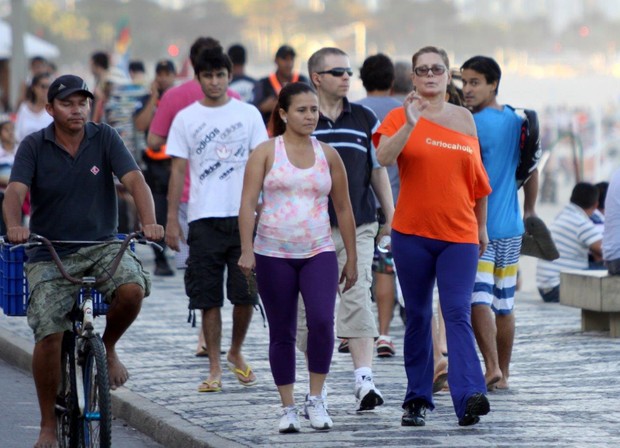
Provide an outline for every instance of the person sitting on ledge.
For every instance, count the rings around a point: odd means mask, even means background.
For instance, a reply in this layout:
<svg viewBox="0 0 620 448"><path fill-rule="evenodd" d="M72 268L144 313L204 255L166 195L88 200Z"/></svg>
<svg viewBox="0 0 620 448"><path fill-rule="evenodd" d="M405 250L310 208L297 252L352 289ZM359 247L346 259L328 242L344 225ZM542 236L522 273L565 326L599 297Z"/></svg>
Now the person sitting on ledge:
<svg viewBox="0 0 620 448"><path fill-rule="evenodd" d="M605 224L602 247L605 263L610 275L620 275L620 170L616 170L611 179L607 192L605 203Z"/></svg>
<svg viewBox="0 0 620 448"><path fill-rule="evenodd" d="M588 253L592 254L595 259L602 259L602 240L603 236L599 228L589 219L597 208L599 191L595 185L581 181L574 186L569 203L559 214L549 228L554 241L561 257L553 261L538 259L536 279L538 290L544 302L559 302L560 292L560 271L567 269L588 269Z"/></svg>

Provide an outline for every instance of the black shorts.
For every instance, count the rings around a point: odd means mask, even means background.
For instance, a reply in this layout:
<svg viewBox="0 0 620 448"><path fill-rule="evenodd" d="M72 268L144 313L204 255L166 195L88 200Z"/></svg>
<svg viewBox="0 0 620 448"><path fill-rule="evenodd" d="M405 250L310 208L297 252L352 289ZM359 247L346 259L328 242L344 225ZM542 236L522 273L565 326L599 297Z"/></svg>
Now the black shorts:
<svg viewBox="0 0 620 448"><path fill-rule="evenodd" d="M238 267L238 263L241 253L240 237L237 216L226 218L207 218L190 222L188 235L189 255L184 279L186 292L190 300L189 309L207 309L223 306L224 298L224 271L228 268L226 287L227 295L230 302L235 305L256 305L258 301L256 292L250 290L247 279Z"/></svg>

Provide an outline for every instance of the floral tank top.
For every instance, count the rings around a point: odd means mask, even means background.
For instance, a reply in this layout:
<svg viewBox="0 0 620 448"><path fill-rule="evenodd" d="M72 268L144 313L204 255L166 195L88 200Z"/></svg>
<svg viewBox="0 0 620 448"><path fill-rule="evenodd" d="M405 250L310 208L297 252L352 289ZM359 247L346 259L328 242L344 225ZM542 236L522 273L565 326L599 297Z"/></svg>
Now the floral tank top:
<svg viewBox="0 0 620 448"><path fill-rule="evenodd" d="M263 206L258 225L253 249L257 254L281 258L309 258L323 252L336 251L331 235L331 230L328 212L328 198L332 185L329 166L322 148L316 138L311 138L315 161L312 167L305 169L296 168L288 159L282 136L275 139L275 149L273 166L265 177L263 184Z"/></svg>

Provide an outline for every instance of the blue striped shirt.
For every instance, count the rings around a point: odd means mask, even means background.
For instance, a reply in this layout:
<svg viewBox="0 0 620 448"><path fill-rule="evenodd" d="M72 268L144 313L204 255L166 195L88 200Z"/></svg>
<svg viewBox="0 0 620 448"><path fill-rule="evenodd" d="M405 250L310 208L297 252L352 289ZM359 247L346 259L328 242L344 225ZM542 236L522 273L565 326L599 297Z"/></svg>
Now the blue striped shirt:
<svg viewBox="0 0 620 448"><path fill-rule="evenodd" d="M588 252L591 245L602 239L602 232L589 218L582 208L572 203L564 208L549 227L552 236L560 255L559 259L552 261L538 260L536 279L538 288L550 288L560 285L560 271L568 269L588 269Z"/></svg>
<svg viewBox="0 0 620 448"><path fill-rule="evenodd" d="M343 102L343 110L340 116L334 121L320 113L318 125L313 135L319 140L332 146L339 154L344 164L347 174L350 198L355 219L356 226L376 222L376 209L374 204L370 182L372 170L380 167L377 161L375 149L372 139L372 135L378 128L380 123L375 114L365 106L351 103L344 97ZM338 225L331 198L329 204L329 213L332 226Z"/></svg>

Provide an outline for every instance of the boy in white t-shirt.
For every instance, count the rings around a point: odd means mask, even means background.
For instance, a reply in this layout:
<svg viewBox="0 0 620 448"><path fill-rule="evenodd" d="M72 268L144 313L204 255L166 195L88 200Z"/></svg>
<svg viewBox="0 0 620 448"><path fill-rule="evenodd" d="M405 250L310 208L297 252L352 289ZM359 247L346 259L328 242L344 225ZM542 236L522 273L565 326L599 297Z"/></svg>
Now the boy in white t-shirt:
<svg viewBox="0 0 620 448"><path fill-rule="evenodd" d="M198 386L199 392L219 392L222 387L222 370L220 362L221 328L221 309L223 305L224 271L228 269L226 289L228 298L234 306L232 343L227 355L227 365L244 387L256 384L256 378L240 351L258 298L237 265L241 253L238 220L244 169L250 152L268 137L259 111L253 106L228 97L227 90L231 77L231 62L220 46L203 50L197 59L193 69L206 97L180 111L174 119L167 140L167 154L173 157L169 188L166 242L174 251L179 249L179 239L185 238L179 226L178 211L187 166L190 173L190 193L188 205L189 232L187 239L190 248L185 280L186 292L190 299L190 308L204 310L202 322L206 340L210 366L209 377Z"/></svg>

